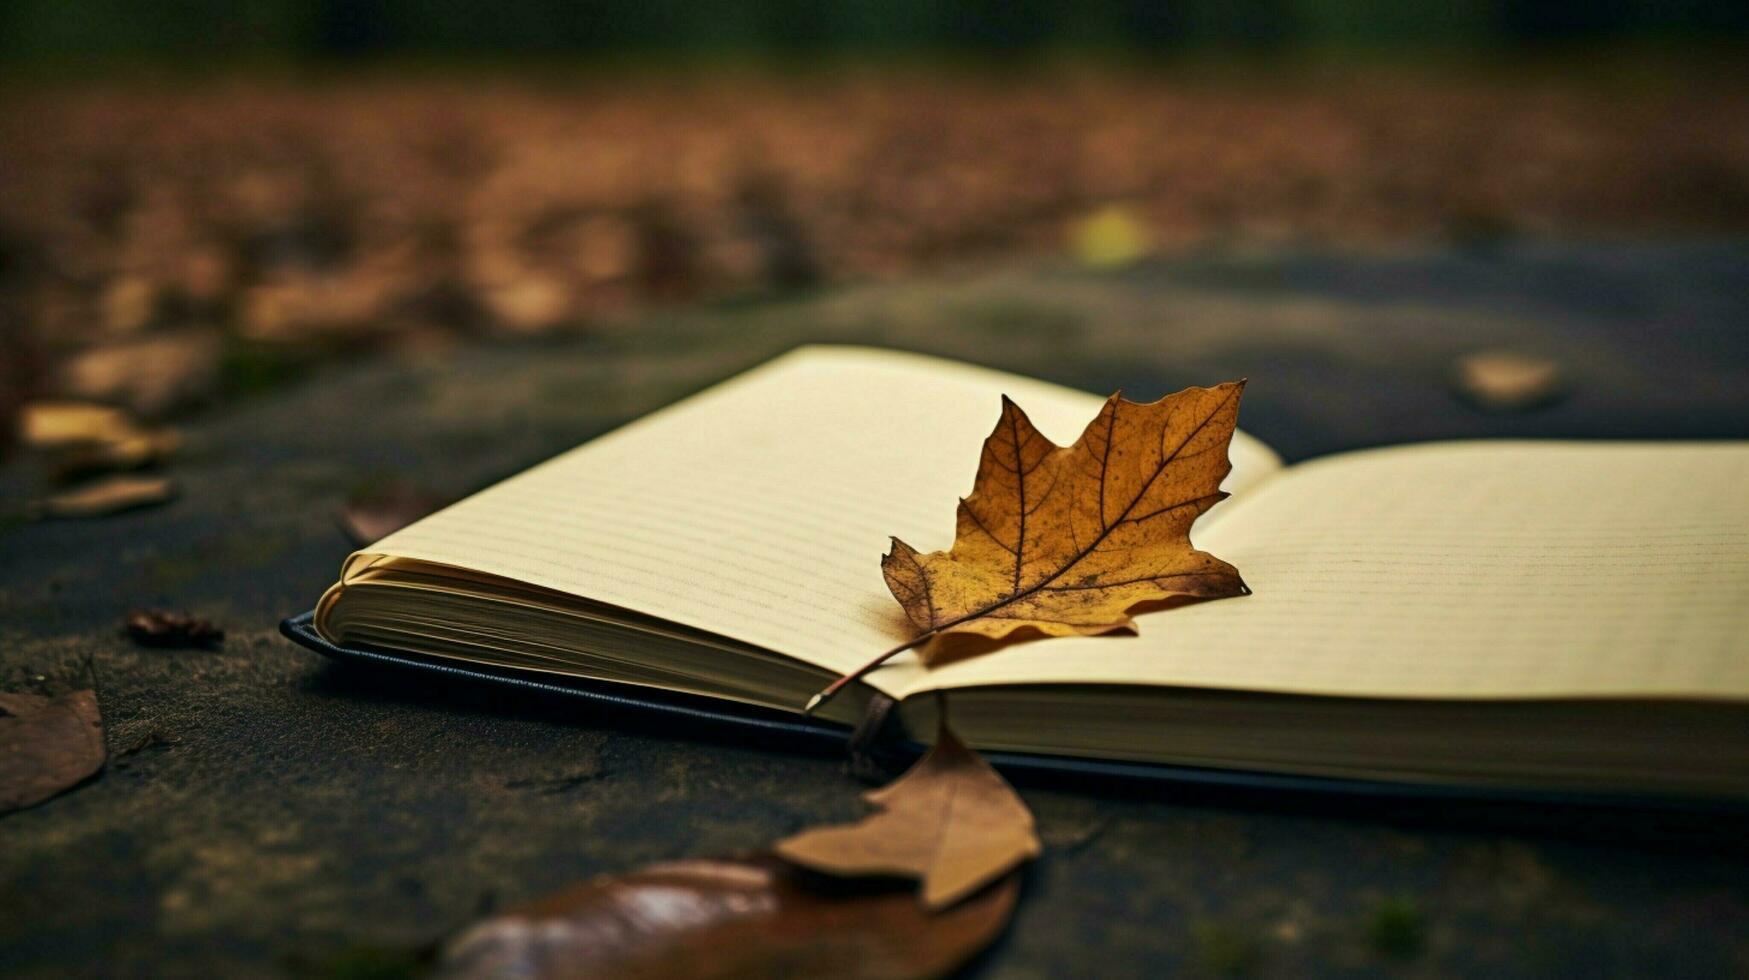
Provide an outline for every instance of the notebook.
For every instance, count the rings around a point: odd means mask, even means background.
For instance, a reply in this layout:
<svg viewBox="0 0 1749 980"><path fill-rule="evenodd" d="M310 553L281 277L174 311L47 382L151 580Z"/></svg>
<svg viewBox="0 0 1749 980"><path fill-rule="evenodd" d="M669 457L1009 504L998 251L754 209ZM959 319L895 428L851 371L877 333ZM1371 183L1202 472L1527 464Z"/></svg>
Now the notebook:
<svg viewBox="0 0 1749 980"><path fill-rule="evenodd" d="M887 698L898 730L926 741L943 709L969 744L1008 757L1443 788L1738 800L1749 792L1749 443L1447 442L1350 452L1286 466L1269 447L1240 430L1230 445L1229 497L1197 520L1191 541L1239 568L1252 594L1137 615L1137 635L1051 638L932 668L903 653L821 708L823 721L851 727ZM969 491L981 447L1007 394L1053 442L1070 444L1099 410L1103 397L919 354L814 346L797 350L495 485L353 554L297 633L328 652L367 651L478 673L691 695L768 718L794 715L826 684L913 633L882 577L880 559L894 535L925 551L951 545L956 501Z"/></svg>

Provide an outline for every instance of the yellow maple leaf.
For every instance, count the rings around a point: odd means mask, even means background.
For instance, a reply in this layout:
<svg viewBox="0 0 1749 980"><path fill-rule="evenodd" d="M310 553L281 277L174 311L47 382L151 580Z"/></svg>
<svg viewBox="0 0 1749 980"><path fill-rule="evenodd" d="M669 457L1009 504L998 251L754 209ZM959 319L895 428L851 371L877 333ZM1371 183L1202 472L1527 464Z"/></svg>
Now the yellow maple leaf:
<svg viewBox="0 0 1749 980"><path fill-rule="evenodd" d="M1189 531L1196 518L1227 495L1218 488L1231 469L1228 448L1236 423L1243 381L1189 389L1150 403L1136 403L1114 394L1074 444L1060 448L1036 430L1022 410L1005 396L999 421L983 447L973 493L959 503L956 537L952 549L924 554L895 538L882 566L888 586L920 633L836 682L809 704L810 710L850 681L898 652L915 647L926 664L940 659L941 645L927 642L953 634L972 634L994 641L1028 635L1091 635L1135 630L1131 612L1157 602L1247 595L1248 591L1234 566L1190 546Z"/></svg>

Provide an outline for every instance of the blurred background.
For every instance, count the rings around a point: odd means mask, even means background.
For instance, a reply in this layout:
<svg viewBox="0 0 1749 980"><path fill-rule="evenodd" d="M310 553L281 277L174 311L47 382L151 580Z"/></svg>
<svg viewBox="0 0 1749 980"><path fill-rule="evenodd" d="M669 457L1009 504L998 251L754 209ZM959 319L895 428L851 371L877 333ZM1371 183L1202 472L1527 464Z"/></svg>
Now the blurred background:
<svg viewBox="0 0 1749 980"><path fill-rule="evenodd" d="M1749 231L1749 6L1729 0L1189 0L795 2L291 0L11 0L0 16L0 415L43 396L97 399L152 418L221 406L362 351L427 351L472 341L611 333L656 309L769 301L839 286L1043 263L1114 269L1143 258L1270 248L1401 251L1431 246L1483 252L1514 241L1721 238Z"/></svg>

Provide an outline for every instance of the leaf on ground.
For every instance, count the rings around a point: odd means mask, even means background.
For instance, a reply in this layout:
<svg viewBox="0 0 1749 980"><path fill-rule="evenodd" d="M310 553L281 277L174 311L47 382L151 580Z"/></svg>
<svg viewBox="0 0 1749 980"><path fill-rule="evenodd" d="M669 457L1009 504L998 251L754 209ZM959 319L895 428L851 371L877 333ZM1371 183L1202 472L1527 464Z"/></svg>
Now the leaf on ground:
<svg viewBox="0 0 1749 980"><path fill-rule="evenodd" d="M155 417L206 403L217 393L221 379L222 337L216 329L200 326L166 331L157 331L127 339L111 340L73 355L60 369L57 388L78 397L124 405L145 417Z"/></svg>
<svg viewBox="0 0 1749 980"><path fill-rule="evenodd" d="M124 623L124 632L136 643L142 646L162 648L190 648L215 649L221 644L225 635L223 630L208 620L162 610L137 610L128 614Z"/></svg>
<svg viewBox="0 0 1749 980"><path fill-rule="evenodd" d="M142 429L116 440L65 449L54 454L51 464L54 477L64 483L100 473L141 469L158 463L173 455L181 446L181 436L169 429Z"/></svg>
<svg viewBox="0 0 1749 980"><path fill-rule="evenodd" d="M1558 400L1565 393L1562 366L1552 359L1509 350L1486 350L1465 355L1454 362L1452 384L1457 395L1481 410L1504 413L1521 412L1545 406Z"/></svg>
<svg viewBox="0 0 1749 980"><path fill-rule="evenodd" d="M19 413L19 435L21 444L33 449L50 450L73 446L113 441L133 434L138 429L128 414L110 406L78 401L36 401L22 406Z"/></svg>
<svg viewBox="0 0 1749 980"><path fill-rule="evenodd" d="M396 485L355 493L348 501L340 517L341 526L349 539L359 546L369 545L432 513L444 505L443 501L403 485Z"/></svg>
<svg viewBox="0 0 1749 980"><path fill-rule="evenodd" d="M923 978L945 976L999 936L1012 914L1018 890L1017 876L1012 875L948 911L930 915L919 907L909 892L876 882L842 882L817 878L766 854L744 858L663 863L626 875L601 878L473 925L444 946L437 973L451 980L511 976L543 980L554 978L688 977L703 980L781 976L796 978Z"/></svg>
<svg viewBox="0 0 1749 980"><path fill-rule="evenodd" d="M809 830L778 842L774 849L780 857L819 872L843 876L889 875L921 878L921 904L930 911L953 905L1042 852L1031 813L1002 777L943 724L934 748L895 781L863 797L879 810L857 823Z"/></svg>
<svg viewBox="0 0 1749 980"><path fill-rule="evenodd" d="M124 411L103 405L74 401L45 401L28 403L21 411L19 429L22 443L45 454L56 478L65 481L100 472L137 469L153 464L173 454L181 445L180 437L174 430L141 426Z"/></svg>
<svg viewBox="0 0 1749 980"><path fill-rule="evenodd" d="M888 586L925 638L963 632L999 641L1022 629L1053 636L1134 631L1130 613L1140 604L1177 598L1211 599L1248 593L1234 567L1191 546L1188 533L1195 519L1226 496L1218 487L1231 469L1227 448L1235 428L1243 381L1207 388L1191 388L1144 405L1113 395L1073 445L1060 448L1036 430L1018 405L1004 397L1000 419L983 447L973 493L960 502L953 548L924 555L895 538L882 564ZM918 651L927 664L939 644Z"/></svg>
<svg viewBox="0 0 1749 980"><path fill-rule="evenodd" d="M102 768L106 757L99 710L94 691L87 689L53 697L14 693L0 693L0 814L36 805L80 783Z"/></svg>
<svg viewBox="0 0 1749 980"><path fill-rule="evenodd" d="M175 485L169 478L136 476L115 476L51 495L37 506L43 516L62 518L100 517L168 502L175 497Z"/></svg>

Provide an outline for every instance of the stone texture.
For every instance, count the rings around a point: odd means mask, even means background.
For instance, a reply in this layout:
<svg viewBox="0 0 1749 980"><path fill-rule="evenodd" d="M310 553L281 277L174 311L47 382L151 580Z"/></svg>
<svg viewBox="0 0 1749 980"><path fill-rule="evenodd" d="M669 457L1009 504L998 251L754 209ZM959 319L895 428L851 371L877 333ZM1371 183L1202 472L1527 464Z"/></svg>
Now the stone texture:
<svg viewBox="0 0 1749 980"><path fill-rule="evenodd" d="M1749 427L1749 299L1741 287L1749 246L1523 247L1477 256L1211 255L1148 263L1105 274L1046 267L837 291L788 301L669 313L579 340L468 348L350 364L190 425L191 451L171 470L186 491L171 505L98 520L0 526L0 689L42 693L96 686L112 762L97 779L44 805L0 818L0 972L9 976L341 975L436 939L486 909L526 899L598 872L758 847L810 823L854 818L859 789L839 760L514 693L331 666L280 639L276 620L313 603L349 549L336 517L360 485L401 477L444 497L473 490L802 341L888 342L1141 398L1212 377L1250 376L1243 426L1295 458L1380 442L1475 436L1743 436ZM1011 934L974 968L984 976L1725 976L1749 970L1749 871L1742 818L1629 817L1504 807L1334 806L1315 800L1037 783L1021 787L1046 843ZM1465 350L1523 344L1561 359L1572 395L1535 414L1485 415L1453 399L1447 366ZM138 649L118 632L131 607L184 609L227 630L218 651ZM0 468L0 497L29 497L32 474L20 461Z"/></svg>

